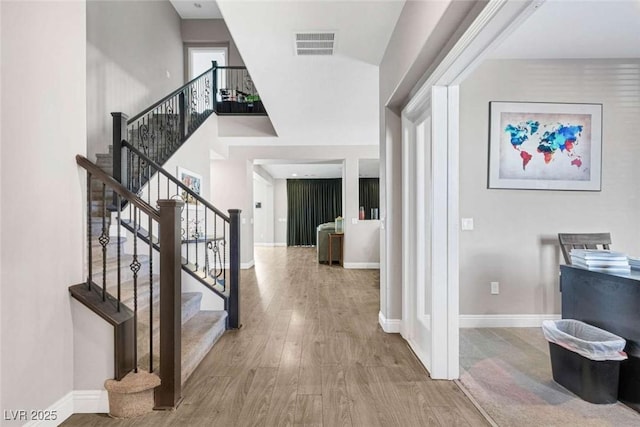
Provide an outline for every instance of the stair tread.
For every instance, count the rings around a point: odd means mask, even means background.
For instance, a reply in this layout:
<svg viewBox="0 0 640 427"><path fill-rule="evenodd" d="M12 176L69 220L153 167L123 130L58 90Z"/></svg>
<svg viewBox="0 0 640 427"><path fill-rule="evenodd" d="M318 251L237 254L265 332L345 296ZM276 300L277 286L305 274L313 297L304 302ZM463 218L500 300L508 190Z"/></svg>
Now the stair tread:
<svg viewBox="0 0 640 427"><path fill-rule="evenodd" d="M181 346L182 368L182 383L183 385L202 360L208 353L226 329L226 320L228 316L227 311L213 311L205 310L200 311L182 326L182 341ZM149 364L149 354L145 353L139 360L139 366L144 369L148 368ZM158 369L160 358L156 351L154 354L154 369ZM156 333L154 336L154 349L159 348L159 338Z"/></svg>

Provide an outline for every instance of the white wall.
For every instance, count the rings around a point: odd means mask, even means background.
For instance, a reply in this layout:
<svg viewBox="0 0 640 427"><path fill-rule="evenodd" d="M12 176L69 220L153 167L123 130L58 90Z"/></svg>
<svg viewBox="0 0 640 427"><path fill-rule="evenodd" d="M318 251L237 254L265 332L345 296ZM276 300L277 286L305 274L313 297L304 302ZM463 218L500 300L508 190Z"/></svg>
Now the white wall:
<svg viewBox="0 0 640 427"><path fill-rule="evenodd" d="M274 182L274 240L276 246L286 246L287 242L287 215L288 211L287 200L287 185L285 179L276 179Z"/></svg>
<svg viewBox="0 0 640 427"><path fill-rule="evenodd" d="M137 1L88 1L86 18L87 32L86 40L87 48L87 140L89 159L93 160L95 153L105 153L112 140L111 112L122 112L132 117L181 86L183 82L183 49L179 16L169 1Z"/></svg>
<svg viewBox="0 0 640 427"><path fill-rule="evenodd" d="M241 262L245 265L251 265L253 261L254 230L253 221L253 159L310 159L335 160L337 156L343 158L352 165L347 169L349 184L346 188L343 215L350 215L345 221L345 263L359 264L352 267L364 267L363 263L379 263L379 254L377 259L366 258L370 251L364 245L378 238L378 231L370 228L367 221L356 224L351 224L351 218L358 219L358 158L377 158L378 146L371 146L345 146L338 150L327 151L326 146L236 146L230 147L228 160L212 160L212 204L225 209L238 208L242 209L242 255ZM282 217L286 217L286 182L279 187L284 186L285 199L280 191L278 206L285 200L285 209ZM278 238L286 239L286 231ZM214 183L228 183L228 185L217 185ZM284 226L286 230L286 223L277 223ZM369 237L361 238L366 233ZM274 214L276 219L280 213Z"/></svg>
<svg viewBox="0 0 640 427"><path fill-rule="evenodd" d="M274 246L274 188L272 183L267 180L261 175L254 172L254 177L253 181L254 189L253 196L254 200L253 204L254 226L254 245L259 246ZM261 207L257 209L256 204L260 203Z"/></svg>
<svg viewBox="0 0 640 427"><path fill-rule="evenodd" d="M74 155L86 153L86 8L84 2L4 2L0 2L1 18L2 154L0 176L2 201L1 222L2 269L1 273L2 353L2 409L45 409L73 390L73 333L68 286L83 281L84 175L76 165ZM20 425L24 422L5 424Z"/></svg>
<svg viewBox="0 0 640 427"><path fill-rule="evenodd" d="M558 268L560 256L556 235L560 232L611 232L614 249L640 255L640 224L636 219L640 206L637 160L640 154L635 131L640 113L640 60L533 60L490 60L481 65L461 86L460 149L460 216L474 218L475 230L460 232L460 314L560 314L560 295L558 291ZM488 123L488 102L498 100L556 102L603 103L603 133L602 192L544 191L487 189ZM490 281L500 281L500 295L490 295Z"/></svg>

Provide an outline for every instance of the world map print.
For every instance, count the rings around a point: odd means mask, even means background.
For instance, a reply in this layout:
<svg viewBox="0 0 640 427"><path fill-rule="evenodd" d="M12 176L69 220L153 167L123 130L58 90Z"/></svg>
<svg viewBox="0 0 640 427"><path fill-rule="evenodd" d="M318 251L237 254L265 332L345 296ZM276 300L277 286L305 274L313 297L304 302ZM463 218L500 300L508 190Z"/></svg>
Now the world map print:
<svg viewBox="0 0 640 427"><path fill-rule="evenodd" d="M518 113L502 113L501 121L503 133L501 147L500 178L532 179L583 180L590 180L590 115L574 114Z"/></svg>

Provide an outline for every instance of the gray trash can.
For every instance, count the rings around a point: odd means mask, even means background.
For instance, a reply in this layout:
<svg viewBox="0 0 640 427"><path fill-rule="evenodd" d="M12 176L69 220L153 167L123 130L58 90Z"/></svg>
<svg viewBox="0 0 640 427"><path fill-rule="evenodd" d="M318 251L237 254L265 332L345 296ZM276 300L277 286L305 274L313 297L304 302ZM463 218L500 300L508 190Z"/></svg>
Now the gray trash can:
<svg viewBox="0 0 640 427"><path fill-rule="evenodd" d="M545 337L549 342L553 379L558 383L588 402L600 404L617 402L620 365L627 357L623 350L626 344L624 339L609 332L577 320L564 319L555 321L544 321L542 326Z"/></svg>

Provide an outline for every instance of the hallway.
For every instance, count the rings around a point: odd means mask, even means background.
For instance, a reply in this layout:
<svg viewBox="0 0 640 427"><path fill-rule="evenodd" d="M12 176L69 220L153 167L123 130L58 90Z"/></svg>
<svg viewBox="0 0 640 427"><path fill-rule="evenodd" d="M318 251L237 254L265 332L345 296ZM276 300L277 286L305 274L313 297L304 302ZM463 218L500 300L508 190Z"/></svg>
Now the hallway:
<svg viewBox="0 0 640 427"><path fill-rule="evenodd" d="M242 330L226 332L183 388L183 403L173 412L155 412L141 419L118 421L103 415L73 415L64 426L278 426L282 425L309 426L483 426L488 424L454 382L430 380L399 334L385 334L378 324L379 298L379 270L349 270L317 264L315 248L260 248L256 249L256 267L242 272L241 307Z"/></svg>

